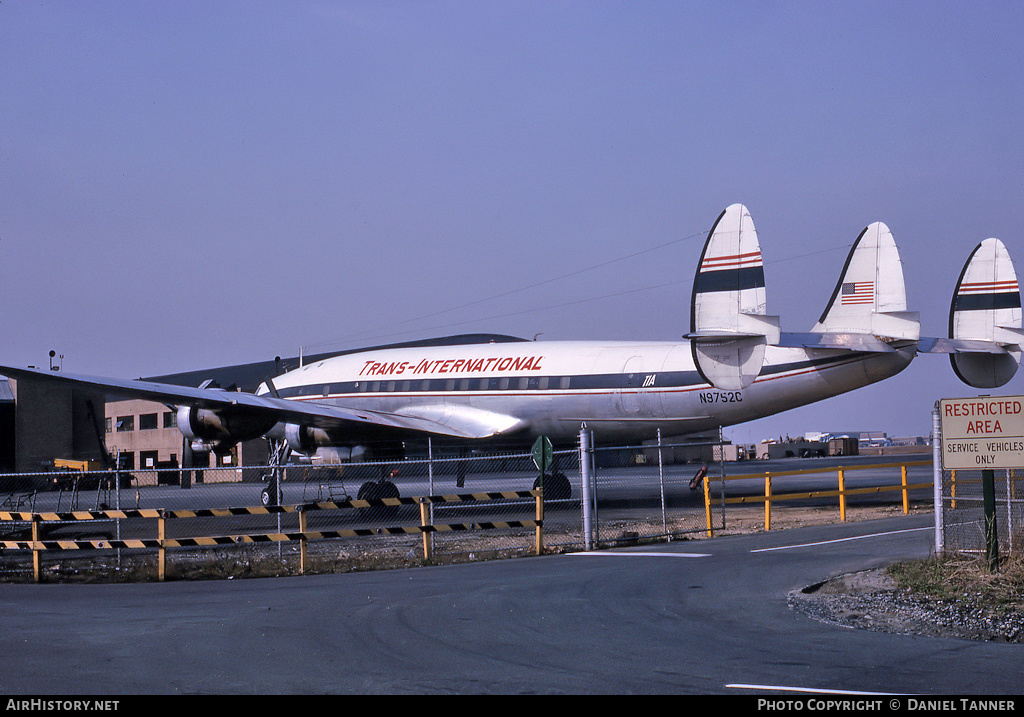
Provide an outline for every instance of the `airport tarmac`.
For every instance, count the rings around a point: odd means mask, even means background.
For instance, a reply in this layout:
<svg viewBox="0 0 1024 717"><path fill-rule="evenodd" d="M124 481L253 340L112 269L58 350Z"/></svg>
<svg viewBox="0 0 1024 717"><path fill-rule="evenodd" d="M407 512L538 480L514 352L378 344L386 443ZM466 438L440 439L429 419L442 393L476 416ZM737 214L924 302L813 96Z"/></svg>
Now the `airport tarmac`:
<svg viewBox="0 0 1024 717"><path fill-rule="evenodd" d="M931 514L579 554L378 572L237 581L104 585L0 584L5 616L0 648L6 657L0 687L5 694L519 693L650 693L771 694L792 689L911 694L1012 694L1019 691L1024 655L1019 645L897 635L848 629L817 622L787 607L788 592L833 576L882 566L895 559L927 556L932 546Z"/></svg>

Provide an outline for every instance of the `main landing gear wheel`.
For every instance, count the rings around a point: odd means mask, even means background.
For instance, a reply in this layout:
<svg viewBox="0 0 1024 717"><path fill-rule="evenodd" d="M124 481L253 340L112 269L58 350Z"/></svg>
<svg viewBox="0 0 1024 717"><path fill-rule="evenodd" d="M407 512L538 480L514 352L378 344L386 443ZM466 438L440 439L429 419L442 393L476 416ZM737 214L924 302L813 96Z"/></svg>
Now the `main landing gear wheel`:
<svg viewBox="0 0 1024 717"><path fill-rule="evenodd" d="M368 481L362 484L357 495L357 499L362 500L367 500L387 498L395 498L400 497L400 493L396 485L390 481Z"/></svg>
<svg viewBox="0 0 1024 717"><path fill-rule="evenodd" d="M379 481L367 481L360 486L357 495L357 500L374 500L388 498L397 498L401 496L399 490L393 482L386 480ZM393 516L398 512L398 506L376 506L364 509L367 518L380 518Z"/></svg>
<svg viewBox="0 0 1024 717"><path fill-rule="evenodd" d="M572 492L571 485L565 474L559 472L544 478L544 497L545 501L552 500L566 500L571 498ZM533 489L540 488L542 478L538 477L534 482Z"/></svg>

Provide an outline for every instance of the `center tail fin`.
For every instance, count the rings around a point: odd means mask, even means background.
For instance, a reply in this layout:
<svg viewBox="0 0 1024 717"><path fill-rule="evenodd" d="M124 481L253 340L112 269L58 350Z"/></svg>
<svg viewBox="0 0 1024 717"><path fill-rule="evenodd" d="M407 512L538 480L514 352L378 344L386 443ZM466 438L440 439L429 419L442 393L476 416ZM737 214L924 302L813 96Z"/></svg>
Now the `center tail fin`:
<svg viewBox="0 0 1024 717"><path fill-rule="evenodd" d="M812 332L822 334L866 334L882 340L916 340L921 336L918 312L908 312L902 262L891 231L884 223L877 222L866 227L856 239L829 302Z"/></svg>

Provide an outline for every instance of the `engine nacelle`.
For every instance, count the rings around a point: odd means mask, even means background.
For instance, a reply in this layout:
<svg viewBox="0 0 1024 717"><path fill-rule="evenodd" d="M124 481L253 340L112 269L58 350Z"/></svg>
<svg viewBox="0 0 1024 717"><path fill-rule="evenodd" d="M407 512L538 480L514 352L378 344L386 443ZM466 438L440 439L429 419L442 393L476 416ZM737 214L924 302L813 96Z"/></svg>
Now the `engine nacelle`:
<svg viewBox="0 0 1024 717"><path fill-rule="evenodd" d="M329 445L330 441L327 431L323 429L291 423L285 425L285 440L292 451L308 456L314 454L319 447Z"/></svg>
<svg viewBox="0 0 1024 717"><path fill-rule="evenodd" d="M243 410L221 409L207 409L183 406L177 410L177 426L182 435L195 445L200 444L204 447L217 451L226 450L239 442L258 438L271 429L277 423L275 419Z"/></svg>
<svg viewBox="0 0 1024 717"><path fill-rule="evenodd" d="M310 457L322 448L328 449L333 458L342 462L362 462L371 458L371 452L364 446L344 446L342 437L335 435L325 429L289 423L284 426L284 439L292 451Z"/></svg>

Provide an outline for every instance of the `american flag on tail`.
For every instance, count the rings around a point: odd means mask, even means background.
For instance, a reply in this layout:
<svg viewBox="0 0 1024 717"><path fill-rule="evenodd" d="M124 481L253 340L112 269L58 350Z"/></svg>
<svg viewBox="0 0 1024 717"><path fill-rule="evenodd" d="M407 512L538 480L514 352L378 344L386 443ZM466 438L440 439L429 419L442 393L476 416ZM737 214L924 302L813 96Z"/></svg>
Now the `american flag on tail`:
<svg viewBox="0 0 1024 717"><path fill-rule="evenodd" d="M851 305L872 304L874 301L874 281L866 281L864 282L847 282L842 284L841 293L841 305Z"/></svg>

